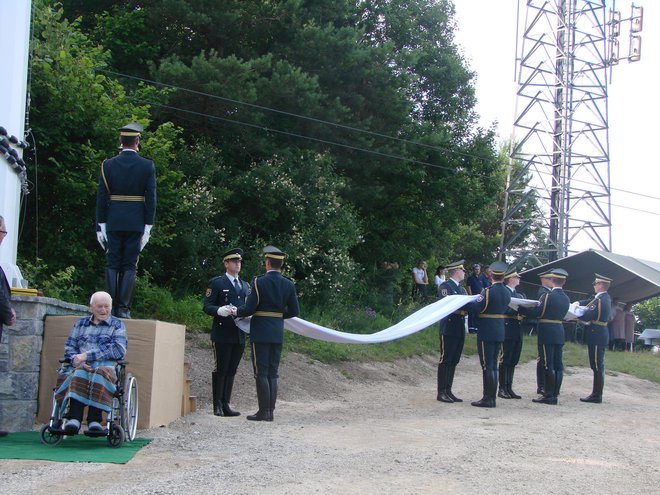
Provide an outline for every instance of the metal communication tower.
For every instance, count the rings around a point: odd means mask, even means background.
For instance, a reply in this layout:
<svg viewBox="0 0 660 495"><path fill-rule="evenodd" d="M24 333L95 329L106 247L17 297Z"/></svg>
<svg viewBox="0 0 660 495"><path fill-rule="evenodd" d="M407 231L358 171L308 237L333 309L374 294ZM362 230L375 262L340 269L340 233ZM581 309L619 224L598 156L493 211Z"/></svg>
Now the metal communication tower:
<svg viewBox="0 0 660 495"><path fill-rule="evenodd" d="M517 61L517 107L505 202L500 255L508 258L533 257L537 264L568 256L571 244L595 248L611 251L611 221L608 122L608 69L618 61L618 39L621 22L620 14L610 11L608 20L604 0L527 0L521 49ZM641 39L634 42L632 33L641 31L641 8L633 6L631 21L631 54L627 58L632 61L639 59ZM529 204L535 204L535 218L519 218L520 212ZM543 238L530 239L528 229L541 223ZM514 249L514 243L524 235L534 248Z"/></svg>

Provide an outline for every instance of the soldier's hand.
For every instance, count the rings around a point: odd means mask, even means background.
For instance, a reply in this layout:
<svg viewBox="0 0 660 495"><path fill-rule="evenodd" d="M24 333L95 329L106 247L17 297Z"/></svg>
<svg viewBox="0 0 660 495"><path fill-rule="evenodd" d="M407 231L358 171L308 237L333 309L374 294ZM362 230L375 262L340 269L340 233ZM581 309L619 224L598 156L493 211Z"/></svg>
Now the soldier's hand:
<svg viewBox="0 0 660 495"><path fill-rule="evenodd" d="M145 225L144 228L144 232L142 238L141 237L140 251L142 251L148 242L150 237L150 232L152 228L152 225Z"/></svg>
<svg viewBox="0 0 660 495"><path fill-rule="evenodd" d="M218 308L217 313L219 316L224 317L230 316L231 312L231 306L229 305L225 305L227 306L222 306Z"/></svg>
<svg viewBox="0 0 660 495"><path fill-rule="evenodd" d="M96 233L97 235L97 240L101 246L104 250L106 249L107 241L106 224L104 223L100 223L99 226L99 231L98 229Z"/></svg>

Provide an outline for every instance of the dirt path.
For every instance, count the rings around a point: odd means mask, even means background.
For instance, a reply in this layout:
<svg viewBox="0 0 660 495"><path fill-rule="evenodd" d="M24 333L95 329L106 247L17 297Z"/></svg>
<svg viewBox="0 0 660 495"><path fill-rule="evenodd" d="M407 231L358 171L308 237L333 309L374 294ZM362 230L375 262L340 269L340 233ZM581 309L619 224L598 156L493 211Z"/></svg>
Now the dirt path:
<svg viewBox="0 0 660 495"><path fill-rule="evenodd" d="M2 493L21 494L116 494L118 490L132 494L229 493L236 494L386 493L409 494L601 494L660 493L660 386L626 375L607 374L603 405L583 404L577 399L591 390L591 371L582 369L568 369L558 407L532 404L535 370L532 362L517 370L515 389L524 400L499 400L495 409L472 408L468 401L480 398L481 378L477 358L464 358L457 370L454 392L466 400L461 404L442 404L435 400L435 359L414 358L393 363L324 365L299 354L286 355L281 371L281 389L274 423L246 422L245 414L254 412L256 401L248 361L241 364L233 405L244 414L237 418L215 418L210 409L210 348L192 344L188 353L199 405L198 411L165 427L143 431L138 435L155 438L153 443L142 449L128 465L58 463L14 460L1 462Z"/></svg>

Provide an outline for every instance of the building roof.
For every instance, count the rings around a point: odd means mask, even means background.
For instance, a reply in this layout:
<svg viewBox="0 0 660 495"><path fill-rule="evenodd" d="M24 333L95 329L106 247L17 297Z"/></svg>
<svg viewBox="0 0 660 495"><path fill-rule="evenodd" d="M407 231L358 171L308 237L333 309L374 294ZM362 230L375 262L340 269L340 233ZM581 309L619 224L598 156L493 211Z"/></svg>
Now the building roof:
<svg viewBox="0 0 660 495"><path fill-rule="evenodd" d="M523 291L527 290L528 295L535 294L539 284L539 274L553 268L562 268L568 272L568 278L564 288L569 294L572 300L585 298L594 293L592 283L594 279L594 274L598 273L614 279L608 291L612 299L616 298L623 303L636 303L660 295L660 263L642 260L628 256L591 249L552 262L521 273L521 283Z"/></svg>

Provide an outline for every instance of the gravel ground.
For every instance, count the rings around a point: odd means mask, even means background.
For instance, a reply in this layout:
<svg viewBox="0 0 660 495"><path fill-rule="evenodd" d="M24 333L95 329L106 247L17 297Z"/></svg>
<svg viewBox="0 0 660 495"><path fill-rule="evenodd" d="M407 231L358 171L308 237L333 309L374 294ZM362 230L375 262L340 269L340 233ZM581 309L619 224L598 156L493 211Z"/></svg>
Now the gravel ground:
<svg viewBox="0 0 660 495"><path fill-rule="evenodd" d="M591 370L567 369L558 407L533 404L535 363L526 363L517 371L514 389L523 396L523 400L499 400L495 409L472 408L468 401L480 398L481 376L477 357L464 357L457 369L454 392L467 401L460 404L445 404L435 401L435 357L413 358L392 363L324 365L300 354L286 354L281 369L280 398L273 423L245 421L245 415L255 412L256 398L248 360L241 363L232 405L243 414L236 418L217 418L211 414L210 393L211 351L205 338L193 337L187 342L194 392L198 397L198 411L163 427L141 431L138 435L155 439L126 465L10 460L0 463L3 494L116 494L118 490L133 494L229 493L234 494L390 493L405 494L506 494L529 493L560 494L638 494L660 493L660 414L660 386L623 374L607 373L603 405L583 404L577 399L591 391Z"/></svg>

